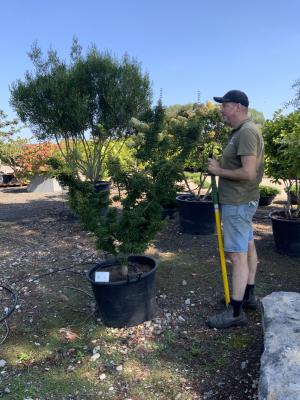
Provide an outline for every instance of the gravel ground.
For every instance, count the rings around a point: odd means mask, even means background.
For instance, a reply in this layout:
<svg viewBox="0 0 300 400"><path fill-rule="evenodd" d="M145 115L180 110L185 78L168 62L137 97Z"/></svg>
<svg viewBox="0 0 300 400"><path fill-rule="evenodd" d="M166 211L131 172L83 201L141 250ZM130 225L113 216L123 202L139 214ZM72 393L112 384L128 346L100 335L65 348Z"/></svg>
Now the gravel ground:
<svg viewBox="0 0 300 400"><path fill-rule="evenodd" d="M127 352L143 359L150 343L163 346L163 362L177 365L186 372L182 391L172 397L165 395L163 391L152 399L192 399L237 400L256 399L262 341L262 332L259 311L248 314L249 327L221 331L209 330L205 325L205 318L222 307L218 302L222 289L219 279L219 270L216 237L208 236L203 237L180 234L177 220L173 220L158 237L148 251L161 257L162 265L158 277L157 301L161 311L156 321L138 327L111 333L118 338L117 346L125 346ZM27 193L26 188L0 188L0 220L1 282L11 285L20 292L19 307L9 319L10 333L6 343L9 347L22 338L20 331L29 332L34 336L39 336L39 323L43 312L66 300L61 287L76 286L86 291L90 290L86 281L75 275L59 274L51 275L52 270L72 267L74 273L83 274L89 264L99 259L90 234L81 230L79 223L67 206L65 193ZM255 235L260 262L259 266L257 295L261 297L275 290L299 291L300 284L299 261L275 253L269 216L269 212L282 206L284 194L280 194L271 206L259 209L254 219ZM0 378L0 388L3 375L5 386L17 376L17 368L8 368ZM164 334L171 338L170 333L174 333L175 341L168 347L163 340ZM110 397L117 400L125 398L125 389L120 388L120 392ZM90 303L85 300L81 302L85 313L91 312ZM34 280L34 276L45 272L50 274L46 279ZM67 399L93 399L98 397L74 396ZM183 256L179 261L167 261L175 256ZM132 395L132 400L144 400L144 398ZM83 345L83 353L91 351ZM8 399L24 399L11 395ZM44 364L45 370L52 365ZM46 398L63 399L55 396ZM29 373L26 369L21 373ZM68 324L64 321L63 328Z"/></svg>

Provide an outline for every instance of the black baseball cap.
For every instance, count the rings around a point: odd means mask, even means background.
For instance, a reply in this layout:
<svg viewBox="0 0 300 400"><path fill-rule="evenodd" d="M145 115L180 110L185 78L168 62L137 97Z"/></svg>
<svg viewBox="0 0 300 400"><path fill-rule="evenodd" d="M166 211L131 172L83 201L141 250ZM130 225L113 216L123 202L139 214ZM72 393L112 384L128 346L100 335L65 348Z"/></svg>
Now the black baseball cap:
<svg viewBox="0 0 300 400"><path fill-rule="evenodd" d="M249 101L247 96L244 92L237 90L232 90L228 92L222 97L213 97L213 98L216 102L221 103L228 102L239 103L246 107L250 106L249 105Z"/></svg>

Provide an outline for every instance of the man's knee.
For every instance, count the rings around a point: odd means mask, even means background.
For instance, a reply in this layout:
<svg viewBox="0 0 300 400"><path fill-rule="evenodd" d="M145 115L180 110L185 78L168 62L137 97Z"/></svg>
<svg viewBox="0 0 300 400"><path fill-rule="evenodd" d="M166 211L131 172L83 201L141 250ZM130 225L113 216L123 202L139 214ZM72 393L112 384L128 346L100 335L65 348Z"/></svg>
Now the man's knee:
<svg viewBox="0 0 300 400"><path fill-rule="evenodd" d="M247 258L247 253L228 252L227 252L226 254L229 259L233 265L240 264L238 263L243 263Z"/></svg>
<svg viewBox="0 0 300 400"><path fill-rule="evenodd" d="M250 241L249 240L248 247L248 257L253 258L257 258L256 246L255 245L254 240Z"/></svg>

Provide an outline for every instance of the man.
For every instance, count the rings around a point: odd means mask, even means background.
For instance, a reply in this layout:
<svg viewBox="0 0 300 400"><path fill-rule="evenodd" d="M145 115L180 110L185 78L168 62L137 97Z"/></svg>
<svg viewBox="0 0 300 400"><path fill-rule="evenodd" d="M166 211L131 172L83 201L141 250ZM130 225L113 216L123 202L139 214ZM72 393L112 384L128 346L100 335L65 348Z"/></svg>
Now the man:
<svg viewBox="0 0 300 400"><path fill-rule="evenodd" d="M263 167L264 145L262 136L255 124L249 120L247 115L249 103L248 97L244 92L237 90L231 90L222 97L214 97L215 102L221 103L221 113L224 121L233 128L230 139L223 153L220 163L214 159L208 159L208 171L212 174L219 176L219 201L221 205L222 224L224 241L224 249L232 264L232 294L228 308L223 312L208 318L207 323L209 327L218 329L247 324L247 320L243 308L256 308L256 302L254 294L256 269L257 269L257 255L253 235L252 220L257 208L259 197L259 187L263 174Z"/></svg>

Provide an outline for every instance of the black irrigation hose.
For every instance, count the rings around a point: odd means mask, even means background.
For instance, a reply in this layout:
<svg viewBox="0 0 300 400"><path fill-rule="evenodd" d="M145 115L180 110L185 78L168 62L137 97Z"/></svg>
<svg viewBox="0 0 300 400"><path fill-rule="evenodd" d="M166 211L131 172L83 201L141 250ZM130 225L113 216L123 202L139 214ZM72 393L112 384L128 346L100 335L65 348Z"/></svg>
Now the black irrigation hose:
<svg viewBox="0 0 300 400"><path fill-rule="evenodd" d="M6 290L6 291L10 293L14 301L13 305L11 307L5 314L6 315L0 318L0 322L1 322L8 318L12 313L14 311L17 304L18 299L18 295L13 290L8 287L1 284L0 283L0 288L2 288Z"/></svg>
<svg viewBox="0 0 300 400"><path fill-rule="evenodd" d="M2 288L9 292L14 300L14 304L13 305L3 317L0 317L0 323L8 318L12 313L15 309L16 305L17 305L18 297L17 293L8 287L1 284L0 283L0 288ZM57 273L67 271L82 275L86 275L85 274L77 271L69 271L74 267L72 266L69 267L63 268L50 271L49 271L45 273L34 276L33 277L29 275L26 279L31 278L33 282L34 281L43 277ZM80 265L88 265L92 263L90 262L82 262L84 263L80 263ZM17 283L22 280L24 280L24 278L20 279L14 282ZM20 291L25 285L24 285L18 290Z"/></svg>

